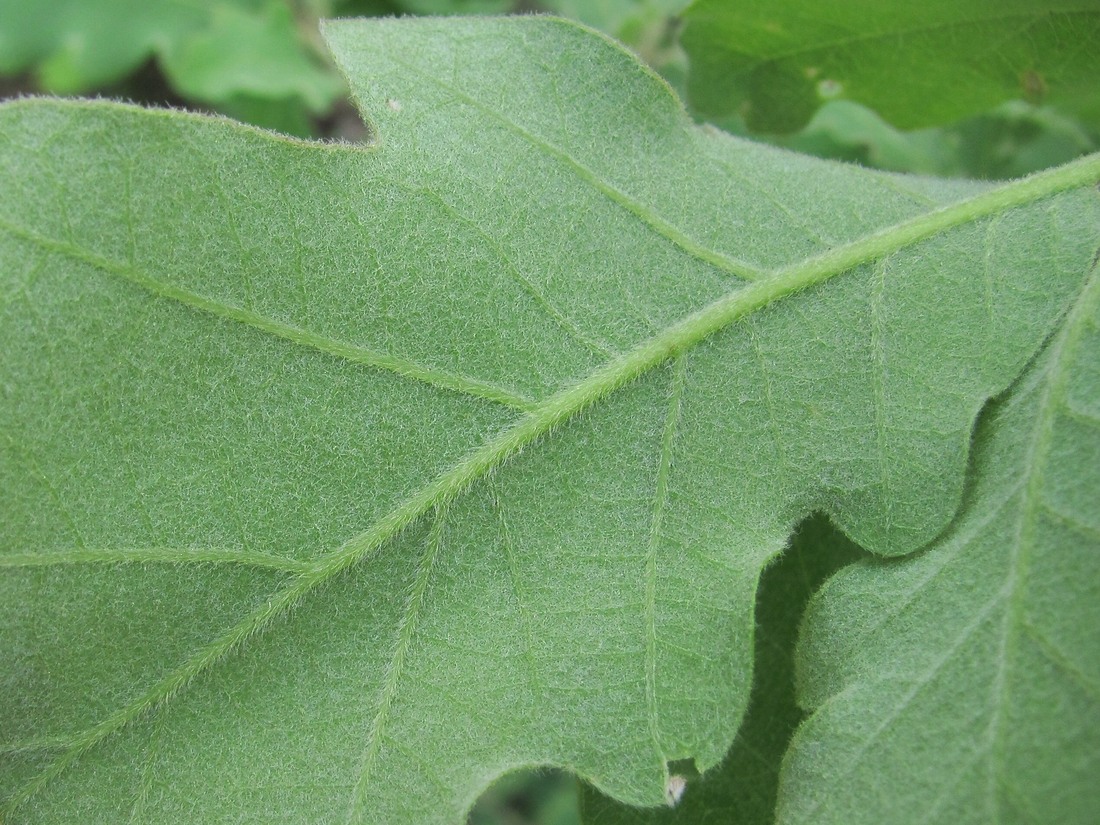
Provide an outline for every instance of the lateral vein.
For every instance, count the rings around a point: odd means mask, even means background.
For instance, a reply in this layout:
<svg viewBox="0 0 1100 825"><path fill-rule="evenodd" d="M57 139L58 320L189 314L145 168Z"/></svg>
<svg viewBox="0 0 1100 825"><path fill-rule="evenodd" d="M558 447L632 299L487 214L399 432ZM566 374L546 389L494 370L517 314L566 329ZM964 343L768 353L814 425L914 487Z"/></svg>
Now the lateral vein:
<svg viewBox="0 0 1100 825"><path fill-rule="evenodd" d="M662 435L654 493L650 538L646 561L645 576L646 670L645 679L647 711L651 735L657 755L663 764L665 756L661 741L657 702L656 678L657 674L656 593L657 587L659 546L662 538L663 522L668 500L673 448L680 415L683 392L686 380L686 357L681 355L673 362L669 396Z"/></svg>
<svg viewBox="0 0 1100 825"><path fill-rule="evenodd" d="M130 548L84 548L44 553L19 553L0 555L0 568L33 568L98 564L125 564L146 563L169 564L234 564L300 574L311 569L311 563L253 551L243 551L227 548L134 547Z"/></svg>
<svg viewBox="0 0 1100 825"><path fill-rule="evenodd" d="M432 572L442 544L442 534L446 511L441 507L437 512L417 570L416 577L401 616L397 632L397 639L378 696L378 705L367 736L367 742L360 764L359 776L352 793L348 817L349 825L358 821L368 794L367 788L379 752L391 709L402 677L406 658L414 635Z"/></svg>
<svg viewBox="0 0 1100 825"><path fill-rule="evenodd" d="M407 359L334 339L273 319L248 309L232 306L180 287L156 279L133 267L122 265L70 243L53 239L0 219L0 228L19 238L81 262L141 287L153 294L243 325L308 348L355 363L389 372L439 388L484 399L527 413L536 406L536 402L527 396L476 378L423 366Z"/></svg>
<svg viewBox="0 0 1100 825"><path fill-rule="evenodd" d="M539 403L513 425L473 450L463 459L422 487L361 533L316 562L266 602L131 702L76 737L73 746L10 799L6 811L16 810L90 748L153 709L167 703L191 681L290 610L306 595L334 576L364 560L415 521L435 509L441 509L474 483L526 446L665 361L687 351L739 319L782 298L824 282L859 265L897 251L947 229L1077 187L1094 185L1100 178L1100 154L1094 154L1054 169L1043 171L924 214L776 272L771 276L726 294L590 373L586 378Z"/></svg>
<svg viewBox="0 0 1100 825"><path fill-rule="evenodd" d="M557 160L620 207L640 220L656 233L693 257L737 278L747 281L756 281L767 276L767 272L706 246L602 178L585 165L557 146L534 134L490 107L438 78L424 73L415 66L391 55L391 59L422 79L448 91L460 100L491 118L524 140Z"/></svg>

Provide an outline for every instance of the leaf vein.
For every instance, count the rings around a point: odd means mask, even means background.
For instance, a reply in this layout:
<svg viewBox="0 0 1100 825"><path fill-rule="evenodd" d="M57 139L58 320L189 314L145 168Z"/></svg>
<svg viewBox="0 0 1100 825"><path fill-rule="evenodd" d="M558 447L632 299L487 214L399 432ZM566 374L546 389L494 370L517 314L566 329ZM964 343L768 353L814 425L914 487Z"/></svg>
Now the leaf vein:
<svg viewBox="0 0 1100 825"><path fill-rule="evenodd" d="M1072 515L1066 513L1044 498L1039 504L1045 514L1066 527L1082 535L1095 541L1100 540L1100 527L1089 524Z"/></svg>
<svg viewBox="0 0 1100 825"><path fill-rule="evenodd" d="M1084 286L1053 344L1046 380L1042 384L1034 430L1026 451L1022 499L1016 532L1012 545L1006 585L1008 604L999 649L1000 654L993 683L993 719L990 726L990 738L994 764L990 773L990 800L995 803L997 789L1009 773L1001 764L1004 755L999 753L1003 709L1008 706L1011 679L1009 673L1016 651L1017 637L1025 625L1024 598L1031 561L1031 551L1037 535L1039 516L1042 510L1044 475L1054 435L1054 423L1060 408L1064 407L1067 379L1067 364L1084 331L1084 321L1100 301L1100 270L1094 265Z"/></svg>
<svg viewBox="0 0 1100 825"><path fill-rule="evenodd" d="M556 159L586 183L592 186L621 208L640 220L653 231L693 257L739 279L755 282L765 277L768 272L705 246L671 223L602 178L588 167L554 144L529 131L511 119L454 86L424 72L415 66L391 55L392 60L425 81L446 90L460 100L493 120L537 149Z"/></svg>
<svg viewBox="0 0 1100 825"><path fill-rule="evenodd" d="M1036 18L1054 16L1052 12L1021 12L1017 13L981 15L970 19L910 26L883 31L873 31L814 41L811 46L781 50L763 56L745 55L759 59L757 64L750 64L748 71L754 70L759 64L794 57L822 52L834 52L843 47L879 40L895 41L900 37L908 37L966 28L984 29L992 23L1013 21L1020 18L1023 22L1021 31L1025 31L1036 22ZM1075 16L1090 17L1094 12L1072 10L1059 13L1067 17Z"/></svg>
<svg viewBox="0 0 1100 825"><path fill-rule="evenodd" d="M595 353L607 358L613 357L616 353L604 343L582 330L576 322L559 309L554 304L532 280L522 273L518 267L499 244L475 222L461 214L461 212L436 193L426 188L421 188L421 192L432 199L454 219L471 230L497 255L504 265L504 269L516 284L527 293L549 318L578 343Z"/></svg>
<svg viewBox="0 0 1100 825"><path fill-rule="evenodd" d="M534 655L535 645L534 622L527 605L527 601L521 585L513 540L496 487L492 481L488 481L491 503L500 524L503 548L508 565L510 583L515 599L525 637L524 659L527 667L530 686L533 690L545 692Z"/></svg>
<svg viewBox="0 0 1100 825"><path fill-rule="evenodd" d="M240 307L236 307L154 278L134 268L119 264L71 243L55 240L0 219L0 228L15 236L123 279L144 289L152 294L283 339L347 361L389 372L439 388L476 397L527 412L535 408L537 402L512 390L472 377L431 368L400 357L323 336Z"/></svg>
<svg viewBox="0 0 1100 825"><path fill-rule="evenodd" d="M670 358L686 352L729 325L775 301L825 281L867 261L909 246L944 230L1074 188L1094 184L1100 177L1100 155L1094 155L994 188L972 197L924 214L774 273L771 277L733 291L661 331L623 355L591 372L586 378L541 402L512 426L472 451L468 456L418 490L361 533L316 561L314 565L171 673L150 687L136 700L80 734L70 748L10 799L5 811L16 810L94 745L176 696L190 682L282 616L315 588L366 558L431 510L441 508L526 446Z"/></svg>
<svg viewBox="0 0 1100 825"><path fill-rule="evenodd" d="M844 767L834 779L834 787L843 788L843 781L851 774L867 755L873 743L897 721L921 691L929 685L957 652L978 630L995 607L1005 600L1005 593L999 591L984 604L975 617L952 642L942 656L933 662L929 668L912 683L909 691L898 699L897 703L891 710L861 742ZM817 815L829 797L819 797L810 808L804 818L805 822L815 822Z"/></svg>
<svg viewBox="0 0 1100 825"><path fill-rule="evenodd" d="M1026 635L1033 640L1043 657L1072 680L1093 702L1100 704L1100 685L1085 673L1048 638L1036 626L1029 622L1021 624Z"/></svg>
<svg viewBox="0 0 1100 825"><path fill-rule="evenodd" d="M32 568L97 564L132 564L136 563L181 564L233 564L300 574L311 569L311 563L259 552L237 550L230 548L213 548L135 547L131 548L83 548L42 553L17 553L0 555L0 568Z"/></svg>
<svg viewBox="0 0 1100 825"><path fill-rule="evenodd" d="M660 445L651 519L651 529L645 569L645 625L646 629L645 678L647 713L650 731L656 753L662 764L667 760L662 746L658 713L656 680L657 674L656 594L657 588L659 547L661 542L664 514L667 507L673 448L679 420L686 375L686 356L680 355L673 361L668 401Z"/></svg>
<svg viewBox="0 0 1100 825"><path fill-rule="evenodd" d="M359 776L352 793L348 819L349 825L359 821L367 801L369 783L378 756L408 655L416 629L432 572L442 544L443 528L445 520L445 508L439 508L437 512L419 564L413 586L401 616L397 631L397 639L378 696L376 712L367 735L367 743L360 763Z"/></svg>

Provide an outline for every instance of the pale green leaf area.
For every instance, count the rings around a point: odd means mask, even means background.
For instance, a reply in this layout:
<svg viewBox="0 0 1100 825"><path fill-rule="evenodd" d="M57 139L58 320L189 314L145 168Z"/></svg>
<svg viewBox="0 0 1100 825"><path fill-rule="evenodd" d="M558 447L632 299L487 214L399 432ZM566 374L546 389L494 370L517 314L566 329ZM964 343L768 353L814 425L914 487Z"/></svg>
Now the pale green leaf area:
<svg viewBox="0 0 1100 825"><path fill-rule="evenodd" d="M1095 89L1100 67L1100 5L1094 0L932 0L918 3L847 2L823 3L812 0L782 0L766 3L736 3L725 0L696 0L684 14L683 44L691 60L688 88L694 105L707 117L739 112L752 129L764 132L792 132L804 126L824 100L843 98L864 103L897 127L914 128L948 123L989 109L994 104L1013 99L1056 104L1095 127L1100 125L1100 98Z"/></svg>
<svg viewBox="0 0 1100 825"><path fill-rule="evenodd" d="M697 825L701 823L737 823L741 825L772 825L774 816L780 764L790 738L804 714L796 703L794 677L794 653L799 621L810 597L831 573L861 556L860 550L819 516L801 524L781 557L764 571L757 591L754 678L748 712L731 749L720 766L697 780L690 778L680 801L673 807L638 809L618 803L587 787L583 796L583 822L587 825Z"/></svg>
<svg viewBox="0 0 1100 825"><path fill-rule="evenodd" d="M939 540L912 559L864 562L838 574L813 599L799 646L800 701L816 712L798 734L785 766L780 823L971 823L1029 822L1092 823L1100 806L1100 748L1100 515L1096 506L1100 475L1100 279L1094 266L1091 282L1059 330L1021 379L985 413L976 435L972 476L959 517Z"/></svg>
<svg viewBox="0 0 1100 825"><path fill-rule="evenodd" d="M409 13L426 15L500 14L511 10L515 4L515 0L396 0L397 5Z"/></svg>
<svg viewBox="0 0 1100 825"><path fill-rule="evenodd" d="M0 107L0 643L0 788L7 822L290 822L457 823L492 779L519 766L561 765L627 804L663 805L671 761L716 767L733 740L750 693L757 578L804 516L819 510L868 550L894 556L925 545L951 521L961 498L973 421L986 400L1009 387L1080 295L1099 237L1098 157L1000 186L897 177L797 156L694 126L664 84L623 49L574 23L522 19L338 21L324 31L375 136L370 147L303 143L218 119L97 102L19 101Z"/></svg>
<svg viewBox="0 0 1100 825"><path fill-rule="evenodd" d="M30 3L19 0L4 0L0 7L0 71L6 74L35 69L46 89L58 93L85 90L117 79L135 68L152 53L158 41L177 31L199 28L206 16L201 6L180 2L148 3L137 0L115 0L109 3L58 0Z"/></svg>
<svg viewBox="0 0 1100 825"><path fill-rule="evenodd" d="M987 179L1011 179L1064 163L1100 148L1100 138L1093 137L1077 123L1047 108L1031 106L1020 101L1009 102L979 116L945 127L906 132L893 128L869 109L851 101L838 100L826 103L819 109L805 129L793 135L773 137L771 143L821 157L839 159L885 170Z"/></svg>
<svg viewBox="0 0 1100 825"><path fill-rule="evenodd" d="M243 94L264 98L298 98L311 112L324 112L342 90L339 82L308 56L294 36L294 22L288 6L270 3L265 14L260 15L229 5L214 7L208 29L197 33L163 56L164 69L181 93L196 100L221 101Z"/></svg>
<svg viewBox="0 0 1100 825"><path fill-rule="evenodd" d="M197 3L184 0L46 0L42 2L0 0L0 74L33 69L42 89L59 94L86 92L120 80L154 56L175 90L199 103L219 106L231 113L246 111L260 118L261 125L297 124L299 131L309 131L305 116L326 111L342 91L340 81L321 65L300 37L289 5L281 0L221 0ZM279 101L282 110L266 117L258 101Z"/></svg>

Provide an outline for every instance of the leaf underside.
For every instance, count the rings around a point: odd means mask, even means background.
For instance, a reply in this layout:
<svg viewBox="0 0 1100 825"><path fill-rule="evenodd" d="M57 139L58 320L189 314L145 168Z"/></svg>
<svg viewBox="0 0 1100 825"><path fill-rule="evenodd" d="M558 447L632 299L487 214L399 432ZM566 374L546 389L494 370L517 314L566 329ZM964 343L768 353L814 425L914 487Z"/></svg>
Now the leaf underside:
<svg viewBox="0 0 1100 825"><path fill-rule="evenodd" d="M773 824L781 761L788 743L803 716L795 698L794 655L800 619L811 595L831 573L863 556L860 550L819 516L799 525L783 555L763 572L756 601L754 680L747 715L724 762L697 781L690 781L676 807L641 809L620 804L587 787L582 790L583 822L587 825L697 825L701 823L737 823L741 825L768 825Z"/></svg>
<svg viewBox="0 0 1100 825"><path fill-rule="evenodd" d="M457 822L492 778L519 765L561 764L628 804L662 804L670 760L693 759L703 771L722 760L749 697L756 580L800 519L821 510L870 551L896 556L928 542L951 520L960 499L973 420L986 399L1007 389L1078 297L1097 243L1096 158L1002 187L893 177L799 157L694 127L664 85L617 46L572 23L521 20L336 22L324 32L376 137L369 147L303 144L220 120L109 104L24 101L0 107L0 568L0 794L11 822L150 821Z"/></svg>
<svg viewBox="0 0 1100 825"><path fill-rule="evenodd" d="M812 601L799 652L801 702L816 711L800 732L786 761L779 823L880 822L885 818L898 823L1093 822L1100 800L1096 779L1100 764L1100 530L1095 494L1100 488L1100 277L1095 266L1088 286L1060 329L1017 383L986 412L976 433L972 475L960 514L947 532L917 557L894 562L866 561L837 575ZM886 785L892 792L888 800L870 789Z"/></svg>

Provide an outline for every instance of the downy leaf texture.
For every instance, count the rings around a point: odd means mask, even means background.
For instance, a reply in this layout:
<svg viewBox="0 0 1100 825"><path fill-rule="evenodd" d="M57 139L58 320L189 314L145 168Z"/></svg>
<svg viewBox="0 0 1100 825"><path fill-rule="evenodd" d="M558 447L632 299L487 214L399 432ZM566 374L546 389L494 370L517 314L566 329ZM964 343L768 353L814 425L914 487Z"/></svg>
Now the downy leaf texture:
<svg viewBox="0 0 1100 825"><path fill-rule="evenodd" d="M823 513L863 548L891 557L925 546L951 522L962 497L972 429L984 402L1009 388L1079 300L1100 235L1097 157L1000 186L899 177L806 158L693 125L665 84L615 43L567 21L521 19L332 21L323 32L372 130L369 146L303 143L220 119L99 102L19 101L0 106L0 353L0 795L4 822L273 822L457 823L489 781L510 768L562 765L626 804L664 805L671 762L693 759L700 772L719 764L736 733L752 686L754 600L761 571L808 513Z"/></svg>
<svg viewBox="0 0 1100 825"><path fill-rule="evenodd" d="M799 525L779 560L765 568L757 591L753 687L746 715L731 748L720 765L698 778L689 776L685 766L674 764L670 770L682 770L687 784L677 805L643 809L616 802L588 787L582 788L581 820L587 825L697 825L701 823L737 823L741 825L768 825L774 823L780 768L789 740L804 716L796 701L794 673L795 647L800 621L811 596L833 571L866 555L818 515Z"/></svg>
<svg viewBox="0 0 1100 825"><path fill-rule="evenodd" d="M779 823L900 823L1093 822L1100 805L1096 776L1100 763L1100 510L1100 275L1094 266L1088 287L1039 356L1009 391L985 412L975 437L973 473L958 517L941 538L916 557L891 561L864 561L838 574L814 597L801 638L798 660L801 704L816 711L797 736L785 762Z"/></svg>

